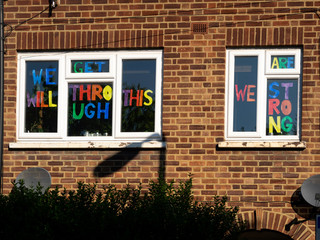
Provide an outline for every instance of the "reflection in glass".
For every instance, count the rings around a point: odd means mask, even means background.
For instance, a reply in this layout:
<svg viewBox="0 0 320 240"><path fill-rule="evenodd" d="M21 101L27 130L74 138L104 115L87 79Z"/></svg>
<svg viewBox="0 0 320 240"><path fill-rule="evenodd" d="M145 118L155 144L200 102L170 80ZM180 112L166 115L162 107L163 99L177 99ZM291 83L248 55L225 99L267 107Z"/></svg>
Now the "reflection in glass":
<svg viewBox="0 0 320 240"><path fill-rule="evenodd" d="M57 132L57 123L58 101L58 61L26 61L26 76L25 115L25 132Z"/></svg>
<svg viewBox="0 0 320 240"><path fill-rule="evenodd" d="M238 132L255 132L256 130L257 101L257 71L258 57L254 56L236 56L235 59L234 86L234 106L233 131Z"/></svg>
<svg viewBox="0 0 320 240"><path fill-rule="evenodd" d="M68 136L112 136L112 101L113 87L112 83L81 83L79 84L69 84L68 87L69 91L68 106Z"/></svg>
<svg viewBox="0 0 320 240"><path fill-rule="evenodd" d="M121 132L154 132L155 116L155 91L156 69L156 60L138 60L123 60L122 87L122 91Z"/></svg>

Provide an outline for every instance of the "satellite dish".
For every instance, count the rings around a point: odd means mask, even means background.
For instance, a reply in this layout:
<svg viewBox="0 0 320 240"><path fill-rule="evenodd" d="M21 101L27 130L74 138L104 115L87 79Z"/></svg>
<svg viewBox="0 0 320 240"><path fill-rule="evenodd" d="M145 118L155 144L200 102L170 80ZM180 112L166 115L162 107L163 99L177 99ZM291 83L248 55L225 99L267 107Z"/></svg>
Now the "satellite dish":
<svg viewBox="0 0 320 240"><path fill-rule="evenodd" d="M320 207L320 175L315 175L309 178L304 181L301 187L301 193L306 202L315 207Z"/></svg>
<svg viewBox="0 0 320 240"><path fill-rule="evenodd" d="M30 168L20 173L16 179L16 182L20 181L18 180L23 180L24 182L24 186L26 186L28 188L36 188L39 184L43 187L42 192L43 192L48 188L51 186L51 176L49 172L46 169L38 167L33 167L35 168Z"/></svg>

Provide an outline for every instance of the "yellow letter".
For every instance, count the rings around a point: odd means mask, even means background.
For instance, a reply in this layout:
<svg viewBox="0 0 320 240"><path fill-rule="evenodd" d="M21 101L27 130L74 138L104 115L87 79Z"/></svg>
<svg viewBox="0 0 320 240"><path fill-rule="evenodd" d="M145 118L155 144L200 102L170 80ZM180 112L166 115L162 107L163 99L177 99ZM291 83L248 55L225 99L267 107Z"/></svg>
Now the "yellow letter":
<svg viewBox="0 0 320 240"><path fill-rule="evenodd" d="M48 91L48 97L49 103L49 107L57 107L57 104L52 103L52 91Z"/></svg>
<svg viewBox="0 0 320 240"><path fill-rule="evenodd" d="M108 102L112 97L112 88L108 85L104 87L103 92L103 96Z"/></svg>
<svg viewBox="0 0 320 240"><path fill-rule="evenodd" d="M147 94L150 93L148 92L153 93L153 91L149 89L150 90L146 90L144 93L144 97L148 99L149 100L148 104L147 102L144 102L144 105L148 106L152 104L153 100L152 97L151 97Z"/></svg>
<svg viewBox="0 0 320 240"><path fill-rule="evenodd" d="M277 57L274 57L274 59L271 67L273 70L275 65L277 70L278 68L279 70L279 63Z"/></svg>
<svg viewBox="0 0 320 240"><path fill-rule="evenodd" d="M273 117L271 116L269 116L269 133L273 133L273 126L278 134L279 133L281 132L280 117L281 116L277 116L277 125L275 122Z"/></svg>

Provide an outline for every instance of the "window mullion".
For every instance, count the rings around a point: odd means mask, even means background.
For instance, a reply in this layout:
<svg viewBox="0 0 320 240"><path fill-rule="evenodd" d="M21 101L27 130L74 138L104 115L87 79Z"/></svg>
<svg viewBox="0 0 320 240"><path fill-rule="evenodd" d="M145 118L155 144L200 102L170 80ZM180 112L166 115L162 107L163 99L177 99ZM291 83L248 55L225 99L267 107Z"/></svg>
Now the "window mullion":
<svg viewBox="0 0 320 240"><path fill-rule="evenodd" d="M227 121L227 137L231 137L233 134L233 121L234 115L233 117L234 106L233 101L234 103L234 91L233 93L234 80L235 58L234 54L233 54L230 52L228 52L228 54L229 62L228 60L229 66L228 65L226 66L230 68L229 69L225 71L228 73L227 76L227 82L226 87L227 91L228 91L226 95L227 109L227 113L226 117Z"/></svg>
<svg viewBox="0 0 320 240"><path fill-rule="evenodd" d="M266 126L266 102L267 84L267 80L265 76L265 60L264 55L260 53L258 56L258 72L257 101L257 131L259 138L263 138L265 136Z"/></svg>
<svg viewBox="0 0 320 240"><path fill-rule="evenodd" d="M66 78L66 72L65 65L66 67L65 61L65 57L59 61L59 66L60 70L59 75L59 88L58 109L58 131L61 137L62 138L66 138L67 134L68 122L68 112L67 108L68 104L68 82Z"/></svg>
<svg viewBox="0 0 320 240"><path fill-rule="evenodd" d="M116 58L116 75L115 84L114 84L116 89L115 90L116 93L114 107L114 113L115 113L113 117L113 133L115 138L119 137L120 133L121 125L121 113L122 95L121 91L122 87L122 58L118 55Z"/></svg>

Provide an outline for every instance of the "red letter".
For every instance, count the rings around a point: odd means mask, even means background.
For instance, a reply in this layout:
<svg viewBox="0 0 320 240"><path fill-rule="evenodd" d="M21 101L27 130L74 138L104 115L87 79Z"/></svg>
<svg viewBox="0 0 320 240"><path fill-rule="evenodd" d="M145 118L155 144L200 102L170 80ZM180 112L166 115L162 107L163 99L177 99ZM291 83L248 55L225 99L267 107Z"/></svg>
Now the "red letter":
<svg viewBox="0 0 320 240"><path fill-rule="evenodd" d="M130 106L132 106L132 100L136 100L136 106L139 106L139 96L140 90L137 90L137 96L135 97L132 96L133 92L132 88L130 91Z"/></svg>
<svg viewBox="0 0 320 240"><path fill-rule="evenodd" d="M235 85L236 91L237 101L241 100L240 99L240 95L242 99L242 103L244 100L244 98L247 87L247 86L246 84L244 90L240 89L242 90L238 91L238 85L237 84Z"/></svg>
<svg viewBox="0 0 320 240"><path fill-rule="evenodd" d="M278 115L280 112L277 108L278 107L280 102L279 99L269 99L269 112L268 110L269 115L273 115L273 110L275 110Z"/></svg>
<svg viewBox="0 0 320 240"><path fill-rule="evenodd" d="M40 100L41 91L37 91L37 96L36 107L40 107L40 103L41 99Z"/></svg>
<svg viewBox="0 0 320 240"><path fill-rule="evenodd" d="M85 85L80 85L79 100L82 101L83 99L83 94L86 93L87 95L87 100L90 101L91 99L91 85L89 84L87 84L87 90L84 90L83 87Z"/></svg>

